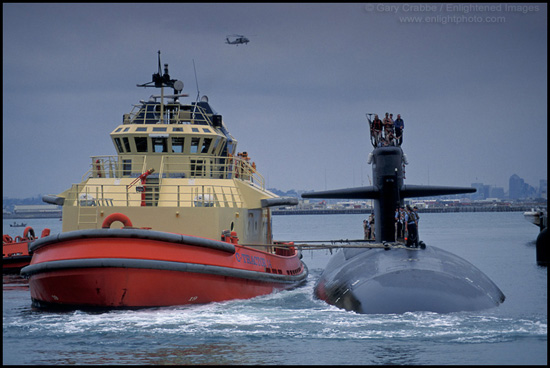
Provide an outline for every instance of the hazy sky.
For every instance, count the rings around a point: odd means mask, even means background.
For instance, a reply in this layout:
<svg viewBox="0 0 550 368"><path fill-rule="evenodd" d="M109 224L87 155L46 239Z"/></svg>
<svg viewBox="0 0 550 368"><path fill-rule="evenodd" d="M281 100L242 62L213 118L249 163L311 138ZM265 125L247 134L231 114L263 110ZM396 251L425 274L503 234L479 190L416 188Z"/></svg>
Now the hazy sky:
<svg viewBox="0 0 550 368"><path fill-rule="evenodd" d="M547 179L547 4L407 4L109 4L3 4L3 196L20 197L58 193L81 181L91 162L90 155L115 155L109 134L140 99L147 99L155 90L139 88L135 84L149 82L157 69L157 50L161 50L162 63L169 63L171 77L183 80L191 102L197 93L192 63L195 59L200 95L207 95L213 108L224 117L225 125L239 142L238 151L247 151L270 186L283 190L325 190L367 185L372 174L366 159L371 150L365 113L401 113L405 122L405 139L402 147L410 162L406 169L406 183L469 186L475 181L508 189L508 178L515 173L537 188L541 179ZM252 41L247 45L234 46L223 43L227 34L244 33Z"/></svg>

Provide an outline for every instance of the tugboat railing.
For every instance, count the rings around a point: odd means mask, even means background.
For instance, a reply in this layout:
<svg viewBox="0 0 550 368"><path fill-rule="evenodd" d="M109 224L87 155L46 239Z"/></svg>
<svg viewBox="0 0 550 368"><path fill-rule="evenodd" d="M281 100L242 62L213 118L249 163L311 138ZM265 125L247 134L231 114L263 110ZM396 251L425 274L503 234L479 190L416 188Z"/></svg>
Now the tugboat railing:
<svg viewBox="0 0 550 368"><path fill-rule="evenodd" d="M189 180L182 184L177 180L168 179L232 179L240 180L264 190L264 179L255 169L246 158L238 157L202 156L201 155L181 157L163 156L158 160L160 168L148 176L142 185L120 185L120 181L116 180L109 183L102 181L91 181L86 179L94 178L135 179L147 170L148 165L152 167L151 160L147 161L147 156L130 156L134 169L125 157L109 156L92 156L92 166L84 176L81 184L74 184L65 200L65 205L72 205L82 207L120 206L129 207L147 206L166 207L230 207L239 208L245 205L238 190L233 184L214 181L206 184Z"/></svg>
<svg viewBox="0 0 550 368"><path fill-rule="evenodd" d="M202 106L193 105L191 110L188 105L187 107L178 103L163 103L162 115L160 109L160 102L150 102L143 104L134 106L131 112L123 115L123 124L180 124L203 125L212 126L213 122L210 115ZM161 96L150 96L155 99Z"/></svg>
<svg viewBox="0 0 550 368"><path fill-rule="evenodd" d="M246 158L199 155L180 157L164 155L159 159L159 169L155 168L156 173L151 176L161 179L172 178L182 178L231 179L235 178L252 183L260 188L265 190L265 179ZM141 156L132 155L127 158L116 156L92 156L92 161L89 169L82 177L83 182L90 178L114 178L118 179L126 177L136 178L144 172L148 170L149 166L153 167L152 160L145 155Z"/></svg>
<svg viewBox="0 0 550 368"><path fill-rule="evenodd" d="M137 190L135 186L129 188L123 185L99 184L87 184L74 184L65 199L64 206L91 207L164 207L223 207L240 208L244 207L244 201L236 187L229 185L210 185L148 184L143 185L147 188L146 193L157 193L152 198L142 197L143 189Z"/></svg>

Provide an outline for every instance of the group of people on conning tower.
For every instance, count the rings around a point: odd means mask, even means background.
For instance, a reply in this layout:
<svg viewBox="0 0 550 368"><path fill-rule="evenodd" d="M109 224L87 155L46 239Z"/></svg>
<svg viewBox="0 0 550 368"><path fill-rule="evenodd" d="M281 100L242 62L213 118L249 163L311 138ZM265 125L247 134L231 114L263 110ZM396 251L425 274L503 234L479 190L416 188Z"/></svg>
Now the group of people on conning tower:
<svg viewBox="0 0 550 368"><path fill-rule="evenodd" d="M371 125L371 135L374 139L376 147L393 146L401 146L403 139L404 122L399 113L394 122L393 117L393 113L386 113L384 119L381 121L376 113Z"/></svg>

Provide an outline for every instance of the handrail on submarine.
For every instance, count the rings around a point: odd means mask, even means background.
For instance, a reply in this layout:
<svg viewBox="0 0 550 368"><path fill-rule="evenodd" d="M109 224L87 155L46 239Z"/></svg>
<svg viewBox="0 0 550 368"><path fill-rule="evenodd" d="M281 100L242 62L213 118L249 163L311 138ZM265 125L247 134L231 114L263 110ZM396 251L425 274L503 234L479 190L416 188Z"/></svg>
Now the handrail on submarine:
<svg viewBox="0 0 550 368"><path fill-rule="evenodd" d="M359 239L355 240L343 239L338 240L329 240L323 241L319 240L305 241L293 241L295 242L286 241L274 244L242 244L243 246L252 247L268 247L287 248L294 247L300 249L315 250L347 248L384 248L382 249L400 248L412 250L423 249L426 247L415 248L407 246L405 243L396 241L397 242L386 242L376 243L378 242ZM313 243L322 243L320 244L311 244Z"/></svg>

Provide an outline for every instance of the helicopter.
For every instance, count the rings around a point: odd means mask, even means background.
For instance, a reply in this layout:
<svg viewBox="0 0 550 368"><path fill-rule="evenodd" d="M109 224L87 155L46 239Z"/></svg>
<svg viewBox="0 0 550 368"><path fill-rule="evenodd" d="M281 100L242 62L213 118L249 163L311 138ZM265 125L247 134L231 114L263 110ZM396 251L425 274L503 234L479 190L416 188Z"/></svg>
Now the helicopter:
<svg viewBox="0 0 550 368"><path fill-rule="evenodd" d="M246 37L242 35L228 35L226 38L226 44L234 45L245 44L246 44L251 41ZM235 39L234 40L230 40L230 36L232 38L234 37Z"/></svg>

